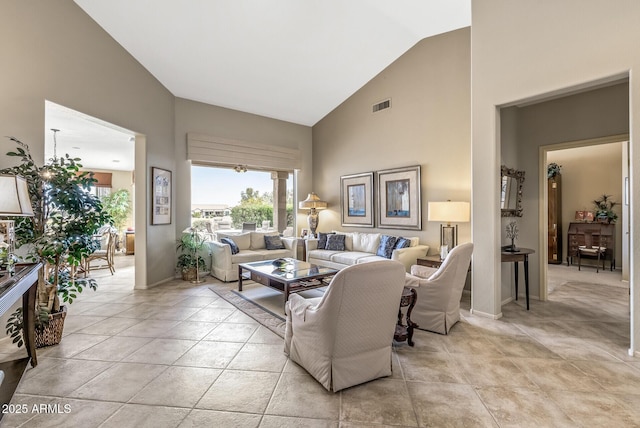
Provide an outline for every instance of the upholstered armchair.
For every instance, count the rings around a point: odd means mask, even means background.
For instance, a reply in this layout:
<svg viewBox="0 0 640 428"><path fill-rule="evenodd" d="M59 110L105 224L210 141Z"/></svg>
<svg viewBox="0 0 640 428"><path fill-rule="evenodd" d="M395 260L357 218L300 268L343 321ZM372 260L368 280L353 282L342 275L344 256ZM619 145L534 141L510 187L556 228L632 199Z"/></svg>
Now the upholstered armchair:
<svg viewBox="0 0 640 428"><path fill-rule="evenodd" d="M306 299L296 294L291 295L286 306L287 318L285 336L285 353L295 362L304 368L329 391L336 391L381 377L391 375L392 344L405 277L405 268L400 262L387 260L349 266L340 271L334 277L322 298Z"/></svg>
<svg viewBox="0 0 640 428"><path fill-rule="evenodd" d="M451 328L460 318L460 302L470 263L473 247L473 243L466 243L457 246L451 251L438 269L416 265L411 266L411 273L406 274L406 286L415 288L417 295L417 302L411 314L411 320L418 324L417 328L447 335Z"/></svg>

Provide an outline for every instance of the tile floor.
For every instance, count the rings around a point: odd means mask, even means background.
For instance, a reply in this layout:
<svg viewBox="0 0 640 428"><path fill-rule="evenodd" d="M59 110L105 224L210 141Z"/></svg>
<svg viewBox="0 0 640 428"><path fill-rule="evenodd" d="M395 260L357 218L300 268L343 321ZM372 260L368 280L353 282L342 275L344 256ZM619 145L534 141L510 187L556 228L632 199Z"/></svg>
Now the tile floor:
<svg viewBox="0 0 640 428"><path fill-rule="evenodd" d="M0 423L2 427L198 427L317 427L428 426L551 427L640 426L640 361L627 356L629 337L628 292L617 273L583 271L576 280L576 267L553 266L549 274L554 290L548 302L533 301L528 313L521 302L506 304L503 318L495 321L469 315L468 296L463 297L463 320L446 336L420 331L415 334L416 347L397 346L393 355L394 375L334 394L327 392L303 370L283 356L281 339L207 290L207 283L197 286L177 281L146 291L132 291L132 258L120 256L116 275L94 271L100 283L98 292L86 292L70 308L61 345L39 350L39 366L28 370L11 403L31 409L25 414L6 414ZM25 355L5 342L0 344L0 359L5 360ZM60 413L52 414L32 412L33 404L59 404Z"/></svg>

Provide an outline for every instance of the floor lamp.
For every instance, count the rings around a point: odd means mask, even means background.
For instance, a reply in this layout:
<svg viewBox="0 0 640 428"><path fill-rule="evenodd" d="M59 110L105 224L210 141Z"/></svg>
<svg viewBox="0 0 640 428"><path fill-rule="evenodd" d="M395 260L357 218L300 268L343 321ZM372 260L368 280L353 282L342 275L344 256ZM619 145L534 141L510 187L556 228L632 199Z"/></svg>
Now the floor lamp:
<svg viewBox="0 0 640 428"><path fill-rule="evenodd" d="M446 223L446 225L441 224L440 237L441 252L440 253L441 259L445 258L449 251L457 245L458 231L458 227L456 223L453 227L451 223L470 222L470 206L469 202L457 202L448 201L444 202L428 202L428 221Z"/></svg>

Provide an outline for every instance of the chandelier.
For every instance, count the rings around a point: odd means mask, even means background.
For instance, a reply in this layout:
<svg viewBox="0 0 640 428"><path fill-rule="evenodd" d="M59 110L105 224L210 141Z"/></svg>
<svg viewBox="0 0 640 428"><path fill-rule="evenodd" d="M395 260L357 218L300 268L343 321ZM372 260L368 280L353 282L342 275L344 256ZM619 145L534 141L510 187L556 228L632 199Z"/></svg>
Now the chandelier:
<svg viewBox="0 0 640 428"><path fill-rule="evenodd" d="M247 166L245 165L239 165L241 164L237 165L233 168L236 172L241 173L247 172Z"/></svg>

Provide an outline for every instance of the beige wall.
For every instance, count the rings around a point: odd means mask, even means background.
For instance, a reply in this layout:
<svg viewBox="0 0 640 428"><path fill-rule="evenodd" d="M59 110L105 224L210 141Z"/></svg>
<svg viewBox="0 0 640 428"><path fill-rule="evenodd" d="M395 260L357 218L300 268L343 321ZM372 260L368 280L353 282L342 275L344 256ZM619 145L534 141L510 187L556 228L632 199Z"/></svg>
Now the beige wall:
<svg viewBox="0 0 640 428"><path fill-rule="evenodd" d="M306 126L201 103L180 98L176 98L175 107L175 129L176 187L181 190L176 196L176 229L177 233L190 226L191 216L190 210L191 204L191 162L186 160L187 132L197 133L247 142L292 148L297 148L301 151L302 167L299 174L298 191L298 196L304 199L311 188L312 166L311 159L312 151L311 128ZM218 186L218 182L211 185Z"/></svg>
<svg viewBox="0 0 640 428"><path fill-rule="evenodd" d="M174 170L174 97L152 76L71 0L31 0L27 2L15 1L2 1L3 24L0 28L0 51L2 55L2 77L0 81L0 136L13 135L29 144L37 161L44 161L44 122L45 100L49 100L133 131L146 137L146 149L142 159L136 159L138 165L159 166L170 170ZM135 175L139 191L139 206L146 225L138 225L136 237L142 243L135 248L146 247L146 261L135 273L141 280L135 286L144 287L173 277L175 256L175 223L165 226L150 226L146 197L150 188L148 181L150 170L146 166ZM0 141L0 154L14 148L12 143L3 137ZM0 167L9 165L12 161L0 155Z"/></svg>
<svg viewBox="0 0 640 428"><path fill-rule="evenodd" d="M313 190L329 204L329 209L320 212L319 231L328 231L332 229L370 231L366 228L341 227L340 188L340 176L406 166L421 165L422 231L407 231L379 228L384 234L420 236L421 242L430 246L430 253L438 253L440 224L427 222L427 201L470 200L470 29L465 28L421 41L383 71L313 127L313 163L314 169ZM392 108L372 114L372 105L390 97ZM459 225L459 242L470 241L470 227L468 223Z"/></svg>
<svg viewBox="0 0 640 428"><path fill-rule="evenodd" d="M575 220L575 211L594 211L593 201L603 194L610 195L612 200L620 204L622 203L622 143L606 144L559 150L549 152L547 156L547 163L554 162L562 166L561 170L562 214L563 254L562 261L566 260L568 243L567 234L569 223ZM622 215L621 205L613 208L619 217L616 227L616 243L615 254L617 269L621 268L623 260L622 255Z"/></svg>
<svg viewBox="0 0 640 428"><path fill-rule="evenodd" d="M513 104L545 94L557 93L569 88L626 75L640 69L640 52L637 48L640 32L637 22L640 17L640 3L627 0L613 0L606 3L598 0L567 0L560 2L515 2L508 0L472 1L472 106L473 238L476 248L474 252L472 306L472 311L495 317L501 316L500 263L499 245L501 237L498 196L498 174L500 162L500 121L497 107ZM640 280L640 273L633 268L635 260L640 260L640 240L640 228L631 228L631 304L632 352L640 340L640 310L635 303L640 297L640 290L633 286ZM631 168L632 224L640 224L640 173L640 156L634 151L632 142L630 161ZM640 106L640 85L632 78L630 82L631 139L633 143L633 130L640 128L640 116L633 114ZM537 269L541 261L534 259L533 269Z"/></svg>

